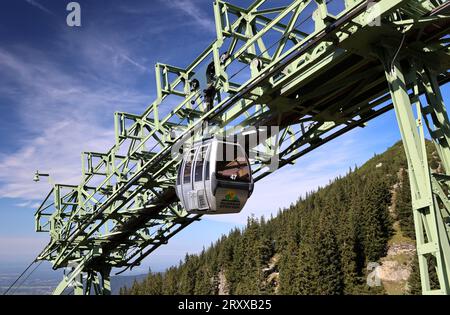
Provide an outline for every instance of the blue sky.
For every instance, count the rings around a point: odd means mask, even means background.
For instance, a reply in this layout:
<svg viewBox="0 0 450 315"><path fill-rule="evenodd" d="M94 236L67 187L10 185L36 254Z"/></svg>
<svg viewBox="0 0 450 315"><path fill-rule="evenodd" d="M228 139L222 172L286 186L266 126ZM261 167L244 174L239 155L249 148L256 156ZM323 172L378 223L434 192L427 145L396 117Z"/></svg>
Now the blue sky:
<svg viewBox="0 0 450 315"><path fill-rule="evenodd" d="M47 235L34 233L34 210L50 188L50 184L44 180L37 184L32 181L35 169L50 173L55 182L77 184L80 177L80 151L106 151L114 144L113 111L140 113L155 99L154 64L160 62L185 67L214 39L212 0L111 0L79 1L82 9L82 28L70 28L65 23L67 13L65 7L69 1L55 0L3 0L0 16L0 266L6 264L26 265L42 248L48 240ZM149 269L160 270L178 261L187 252L197 252L234 227L244 225L248 215L268 215L293 202L302 194L326 183L355 165L360 165L376 153L380 153L400 139L394 115L391 111L365 127L351 132L297 161L296 165L285 168L258 183L252 198L241 214L209 218L194 224L178 235L166 246L160 249L134 272L139 272ZM448 85L443 92L447 101L449 96ZM238 1L243 5L251 1Z"/></svg>

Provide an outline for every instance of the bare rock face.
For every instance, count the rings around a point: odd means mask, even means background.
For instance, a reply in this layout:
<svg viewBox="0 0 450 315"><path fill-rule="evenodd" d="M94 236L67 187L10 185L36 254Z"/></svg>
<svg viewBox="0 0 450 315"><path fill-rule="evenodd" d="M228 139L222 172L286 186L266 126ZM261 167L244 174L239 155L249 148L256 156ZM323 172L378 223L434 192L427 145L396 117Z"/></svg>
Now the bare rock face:
<svg viewBox="0 0 450 315"><path fill-rule="evenodd" d="M401 264L397 261L391 260L385 260L381 265L377 267L377 274L382 282L400 282L408 280L411 273L411 267Z"/></svg>
<svg viewBox="0 0 450 315"><path fill-rule="evenodd" d="M388 249L387 254L381 261L379 266L375 270L377 276L383 285L388 295L406 294L408 291L408 281L412 271L412 264L413 258L416 253L415 245L413 243L405 242L399 242L390 245Z"/></svg>
<svg viewBox="0 0 450 315"><path fill-rule="evenodd" d="M267 279L267 285L274 287L275 292L277 295L279 288L279 272L274 272L270 274Z"/></svg>
<svg viewBox="0 0 450 315"><path fill-rule="evenodd" d="M409 255L414 255L416 251L415 246L414 244L406 243L398 243L400 244L395 244L391 245L388 249L387 255L389 256L393 256L402 254Z"/></svg>
<svg viewBox="0 0 450 315"><path fill-rule="evenodd" d="M267 266L268 267L263 268L262 270L264 274L269 275L277 271L278 265L278 263L280 259L280 254L275 254L270 260Z"/></svg>
<svg viewBox="0 0 450 315"><path fill-rule="evenodd" d="M229 289L226 278L225 273L223 270L221 270L218 275L219 280L218 287L218 294L221 295L229 295Z"/></svg>

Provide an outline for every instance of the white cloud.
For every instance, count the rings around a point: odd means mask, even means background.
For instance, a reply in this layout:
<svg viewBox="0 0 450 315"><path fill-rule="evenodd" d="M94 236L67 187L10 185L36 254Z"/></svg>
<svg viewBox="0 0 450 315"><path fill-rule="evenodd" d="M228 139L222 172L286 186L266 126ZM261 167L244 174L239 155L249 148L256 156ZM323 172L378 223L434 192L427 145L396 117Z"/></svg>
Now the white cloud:
<svg viewBox="0 0 450 315"><path fill-rule="evenodd" d="M40 205L40 203L35 203L31 201L26 201L18 203L15 206L22 208L26 208L37 209Z"/></svg>
<svg viewBox="0 0 450 315"><path fill-rule="evenodd" d="M25 0L26 2L42 11L48 14L54 15L53 14L53 12L35 0Z"/></svg>
<svg viewBox="0 0 450 315"><path fill-rule="evenodd" d="M213 15L211 7L211 13L209 16L204 14L197 4L192 0L167 0L169 1L164 1L164 3L186 15L193 19L199 26L206 30L210 32L215 32L215 22L209 17Z"/></svg>
<svg viewBox="0 0 450 315"><path fill-rule="evenodd" d="M128 44L125 39L105 30L88 30L84 33L79 34L68 32L64 34L64 45L72 45L77 48L80 57L84 58L90 65L99 70L101 74L117 79L123 76L124 72L131 72L137 69L142 73L149 73L152 68L134 56L133 52L127 47ZM130 64L132 67L131 71L129 68Z"/></svg>
<svg viewBox="0 0 450 315"><path fill-rule="evenodd" d="M81 160L80 155L82 151L106 152L114 143L113 114L115 108L135 109L147 103L148 97L137 92L126 88L119 89L116 83L112 82L107 86L94 81L85 81L63 70L61 66L52 62L37 52L33 52L33 58L29 58L20 50L12 52L0 48L0 71L5 74L2 92L4 96L14 99L19 108L20 122L32 136L19 141L21 147L12 154L0 153L0 197L19 198L33 200L42 198L50 186L44 180L38 185L31 180L36 169L52 175L54 181L66 183L78 184L81 176ZM109 124L104 124L105 116L110 117ZM10 85L14 89L7 89Z"/></svg>
<svg viewBox="0 0 450 315"><path fill-rule="evenodd" d="M131 57L125 54L121 53L121 54L116 55L126 61L132 65L145 72L148 71L147 67L146 67L135 60Z"/></svg>

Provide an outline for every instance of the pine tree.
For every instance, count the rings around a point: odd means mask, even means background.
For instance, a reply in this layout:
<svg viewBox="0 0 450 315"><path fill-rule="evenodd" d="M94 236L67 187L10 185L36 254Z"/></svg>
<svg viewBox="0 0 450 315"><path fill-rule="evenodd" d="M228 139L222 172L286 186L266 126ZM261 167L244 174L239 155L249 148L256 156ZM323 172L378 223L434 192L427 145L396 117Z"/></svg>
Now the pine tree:
<svg viewBox="0 0 450 315"><path fill-rule="evenodd" d="M298 246L295 239L292 234L291 235L285 249L282 252L279 267L279 293L285 295L293 295L298 293L298 270L297 270L299 258L298 257Z"/></svg>
<svg viewBox="0 0 450 315"><path fill-rule="evenodd" d="M364 190L363 217L363 238L364 250L367 262L376 261L386 254L386 250L387 242L391 234L392 226L388 210L388 205L390 201L390 194L389 189L383 177L377 174L367 178L365 189Z"/></svg>
<svg viewBox="0 0 450 315"><path fill-rule="evenodd" d="M317 260L315 249L315 240L311 225L308 219L307 225L302 238L299 245L298 254L297 272L298 274L297 282L295 288L295 294L308 295L317 294L317 289L319 286L318 280L319 278L319 263Z"/></svg>
<svg viewBox="0 0 450 315"><path fill-rule="evenodd" d="M163 289L162 291L164 295L175 295L180 294L179 291L179 277L177 271L178 270L174 267L168 269L165 273L163 285Z"/></svg>
<svg viewBox="0 0 450 315"><path fill-rule="evenodd" d="M421 294L422 290L421 286L420 273L418 258L415 256L413 261L411 274L408 282L409 290L410 294L417 295ZM430 284L430 289L432 290L439 289L439 282L438 277L436 271L436 258L431 255L427 255L426 259L428 267L428 273Z"/></svg>
<svg viewBox="0 0 450 315"><path fill-rule="evenodd" d="M353 223L351 229L355 230L354 231L355 242L354 244L355 264L356 272L358 276L362 276L364 272L365 266L364 240L365 238L364 234L363 213L364 195L363 188L364 183L361 178L361 176L355 175L351 177L352 179L351 188L352 186L351 195L350 210L350 214L348 214L352 217L348 220Z"/></svg>
<svg viewBox="0 0 450 315"><path fill-rule="evenodd" d="M136 279L135 279L132 286L131 287L129 291L130 295L136 295L140 294L140 286Z"/></svg>
<svg viewBox="0 0 450 315"><path fill-rule="evenodd" d="M194 290L196 281L197 257L194 255L190 256L186 254L185 261L184 259L184 264L180 264L179 268L181 272L181 275L179 280L180 284L180 294L190 295L194 293Z"/></svg>
<svg viewBox="0 0 450 315"><path fill-rule="evenodd" d="M341 266L343 275L344 291L345 294L352 294L356 292L358 283L358 265L357 258L358 260L357 252L358 248L357 239L356 222L354 213L351 207L348 212L344 216L344 221L340 228L342 229L340 242L341 254Z"/></svg>
<svg viewBox="0 0 450 315"><path fill-rule="evenodd" d="M262 280L263 276L261 260L259 226L258 222L254 217L249 217L246 229L244 236L244 246L246 254L243 260L243 268L240 272L242 276L240 282L236 288L236 294L260 294L262 290Z"/></svg>
<svg viewBox="0 0 450 315"><path fill-rule="evenodd" d="M344 285L341 267L341 260L339 251L339 247L331 220L327 219L331 216L330 212L324 209L320 217L318 227L317 236L317 240L315 248L315 252L317 263L318 274L316 293L323 295L329 295L342 294L344 290Z"/></svg>
<svg viewBox="0 0 450 315"><path fill-rule="evenodd" d="M142 294L151 295L159 295L163 294L163 277L161 273L150 273L148 277L146 279L143 284L143 288L142 289L144 293Z"/></svg>
<svg viewBox="0 0 450 315"><path fill-rule="evenodd" d="M229 283L230 294L237 294L238 290L237 288L243 277L242 272L244 268L244 260L246 256L246 248L244 243L242 233L238 232L234 234L233 239L230 239L230 244L232 252L232 259L230 263L225 270L225 276Z"/></svg>
<svg viewBox="0 0 450 315"><path fill-rule="evenodd" d="M193 293L193 294L198 295L208 295L216 293L213 287L213 275L209 267L205 265L202 267L197 269L196 279L195 286Z"/></svg>
<svg viewBox="0 0 450 315"><path fill-rule="evenodd" d="M407 172L403 171L401 173L401 180L400 185L398 189L397 197L395 205L396 212L400 225L402 231L405 236L415 239L415 230L414 226L413 213L411 201L411 197L410 184Z"/></svg>
<svg viewBox="0 0 450 315"><path fill-rule="evenodd" d="M414 255L414 258L412 262L412 267L410 276L408 280L408 293L412 295L421 295L422 293L421 283L419 266L418 259L417 255Z"/></svg>

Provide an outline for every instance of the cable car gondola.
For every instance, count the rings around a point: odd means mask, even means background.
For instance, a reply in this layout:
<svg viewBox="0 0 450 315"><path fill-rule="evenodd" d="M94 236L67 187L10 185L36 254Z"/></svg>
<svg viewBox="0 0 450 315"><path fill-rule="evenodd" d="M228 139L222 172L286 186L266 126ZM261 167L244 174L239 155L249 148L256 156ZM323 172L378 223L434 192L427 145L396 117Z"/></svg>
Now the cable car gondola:
<svg viewBox="0 0 450 315"><path fill-rule="evenodd" d="M245 152L241 145L232 142L228 142L213 138L196 145L186 153L184 154L183 159L178 171L176 193L185 209L190 213L203 214L215 214L238 213L242 210L253 191L254 185L249 161Z"/></svg>

